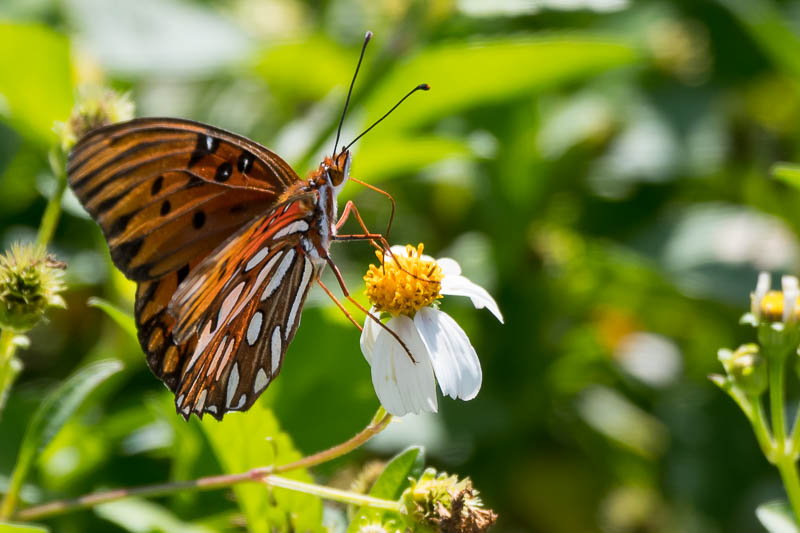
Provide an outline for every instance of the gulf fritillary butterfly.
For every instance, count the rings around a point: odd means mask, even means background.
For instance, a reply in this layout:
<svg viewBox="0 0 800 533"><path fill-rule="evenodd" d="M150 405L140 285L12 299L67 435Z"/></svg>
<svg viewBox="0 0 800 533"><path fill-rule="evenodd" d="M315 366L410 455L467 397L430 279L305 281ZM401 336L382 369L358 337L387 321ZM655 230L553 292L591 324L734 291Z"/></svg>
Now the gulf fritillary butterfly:
<svg viewBox="0 0 800 533"><path fill-rule="evenodd" d="M351 158L349 148L363 133L340 151L328 157L304 181L276 154L253 141L209 125L175 118L141 118L100 128L84 136L71 151L67 167L69 184L82 204L102 228L115 265L136 284L135 315L138 337L150 368L175 394L176 410L186 419L208 413L220 420L226 412L247 410L279 373L286 350L295 333L306 296L326 264L333 266L328 250L351 207L349 203L337 225L337 196L348 180ZM343 120L370 33L367 33L342 116ZM415 88L366 131L372 128L416 90L429 88L424 84ZM365 234L349 238L369 238L365 227Z"/></svg>

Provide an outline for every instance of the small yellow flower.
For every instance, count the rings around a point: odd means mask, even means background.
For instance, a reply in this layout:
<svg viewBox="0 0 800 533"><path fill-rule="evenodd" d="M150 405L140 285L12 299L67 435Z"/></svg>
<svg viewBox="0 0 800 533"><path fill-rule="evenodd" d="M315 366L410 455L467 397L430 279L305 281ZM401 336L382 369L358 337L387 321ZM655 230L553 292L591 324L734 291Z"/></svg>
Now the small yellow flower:
<svg viewBox="0 0 800 533"><path fill-rule="evenodd" d="M395 316L402 314L411 317L419 310L432 304L442 297L440 293L443 274L440 266L433 259L423 255L424 246L420 243L416 248L410 245L405 246L405 254L385 254L376 250L376 254L382 266L370 265L369 270L364 277L366 284L368 298L379 312L385 312Z"/></svg>
<svg viewBox="0 0 800 533"><path fill-rule="evenodd" d="M771 278L767 272L760 272L755 291L751 293L751 313L757 321L793 323L800 317L800 291L797 278L793 276L782 276L781 280L782 290L770 290Z"/></svg>

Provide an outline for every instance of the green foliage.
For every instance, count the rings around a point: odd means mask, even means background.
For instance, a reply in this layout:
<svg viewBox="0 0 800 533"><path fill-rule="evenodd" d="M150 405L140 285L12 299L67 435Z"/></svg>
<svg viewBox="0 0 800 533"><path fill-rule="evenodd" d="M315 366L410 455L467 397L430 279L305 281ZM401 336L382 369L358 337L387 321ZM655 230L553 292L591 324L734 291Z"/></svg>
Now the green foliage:
<svg viewBox="0 0 800 533"><path fill-rule="evenodd" d="M156 504L137 498L129 498L122 501L112 502L100 505L95 508L95 512L101 517L132 533L213 533L212 529L198 525L194 525L181 521L166 509Z"/></svg>
<svg viewBox="0 0 800 533"><path fill-rule="evenodd" d="M46 528L32 525L28 524L14 524L10 523L0 522L0 533L47 533L49 530Z"/></svg>
<svg viewBox="0 0 800 533"><path fill-rule="evenodd" d="M54 140L53 122L66 120L72 105L73 91L69 43L67 37L41 25L1 22L0 27L0 104L0 115L5 115L26 135L36 142L46 146Z"/></svg>
<svg viewBox="0 0 800 533"><path fill-rule="evenodd" d="M226 416L221 423L208 417L203 421L202 426L225 473L240 473L256 467L285 464L301 459L301 455L294 447L291 437L281 430L274 414L259 401L244 415ZM321 531L322 507L321 502L317 497L277 488L271 489L260 483L248 483L235 486L234 491L239 505L247 520L249 529L255 533L299 531ZM288 478L306 482L313 482L310 474L302 468L285 474Z"/></svg>
<svg viewBox="0 0 800 533"><path fill-rule="evenodd" d="M391 500L397 500L409 483L409 478L419 473L424 456L424 450L420 447L411 447L399 453L390 460L370 489L368 494L373 497ZM363 505L354 516L348 529L348 533L357 533L363 525L371 523L380 524L393 519L398 527L402 520L398 513L373 509Z"/></svg>
<svg viewBox="0 0 800 533"><path fill-rule="evenodd" d="M104 360L85 366L64 381L44 399L33 415L27 427L19 451L9 487L4 500L2 509L5 514L13 510L18 493L37 454L41 452L56 435L89 395L94 390L108 378L123 369L121 363L114 360Z"/></svg>
<svg viewBox="0 0 800 533"><path fill-rule="evenodd" d="M97 297L93 297L88 300L88 306L98 308L105 312L112 320L134 339L137 339L136 327L134 318L131 314L127 313L108 301Z"/></svg>

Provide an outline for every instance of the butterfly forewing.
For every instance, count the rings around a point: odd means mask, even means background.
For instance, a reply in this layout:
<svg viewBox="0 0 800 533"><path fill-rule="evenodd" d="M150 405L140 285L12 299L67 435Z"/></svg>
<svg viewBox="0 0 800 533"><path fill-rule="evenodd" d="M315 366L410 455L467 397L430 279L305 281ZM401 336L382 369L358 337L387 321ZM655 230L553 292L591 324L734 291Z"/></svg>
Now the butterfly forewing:
<svg viewBox="0 0 800 533"><path fill-rule="evenodd" d="M96 130L80 141L72 151L68 165L69 182L81 202L102 227L115 263L128 277L137 281L152 280L184 267L196 258L205 256L239 228L259 214L299 178L280 157L250 140L210 126L178 119L138 119Z"/></svg>
<svg viewBox="0 0 800 533"><path fill-rule="evenodd" d="M317 270L301 244L301 237L314 221L314 205L302 198L276 207L272 212L230 240L211 255L184 281L175 293L170 308L177 319L174 335L178 338L198 339L186 362L176 390L176 407L183 416L208 412L220 419L226 411L247 409L279 372L284 354L299 324L300 312L310 286L317 277ZM220 268L209 268L216 263Z"/></svg>

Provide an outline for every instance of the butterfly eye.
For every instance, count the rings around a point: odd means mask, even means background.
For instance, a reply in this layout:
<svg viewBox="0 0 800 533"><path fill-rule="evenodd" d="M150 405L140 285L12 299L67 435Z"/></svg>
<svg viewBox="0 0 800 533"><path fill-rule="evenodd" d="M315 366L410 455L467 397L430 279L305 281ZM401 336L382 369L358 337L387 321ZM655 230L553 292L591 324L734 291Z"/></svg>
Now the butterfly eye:
<svg viewBox="0 0 800 533"><path fill-rule="evenodd" d="M344 177L344 173L337 168L333 167L328 169L328 173L333 186L337 187L343 183Z"/></svg>

